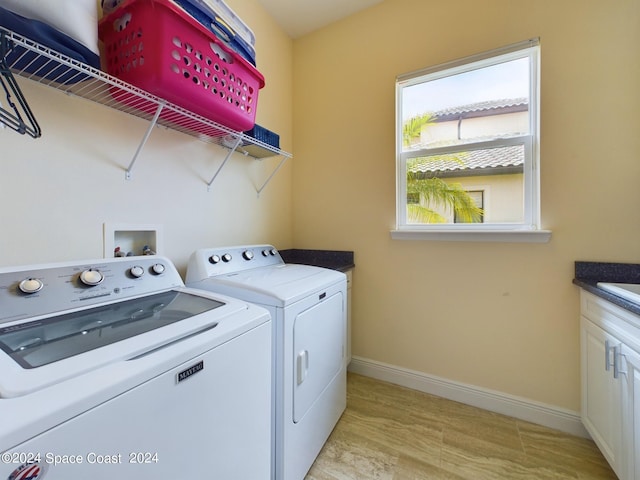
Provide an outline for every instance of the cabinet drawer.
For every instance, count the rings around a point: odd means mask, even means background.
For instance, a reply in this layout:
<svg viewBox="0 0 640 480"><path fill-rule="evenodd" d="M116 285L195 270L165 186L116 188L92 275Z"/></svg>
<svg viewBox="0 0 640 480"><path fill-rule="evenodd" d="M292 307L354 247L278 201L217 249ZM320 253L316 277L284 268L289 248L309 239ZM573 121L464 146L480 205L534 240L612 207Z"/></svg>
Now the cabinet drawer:
<svg viewBox="0 0 640 480"><path fill-rule="evenodd" d="M618 337L631 348L640 352L640 316L634 314L610 302L582 289L581 292L581 314L604 330Z"/></svg>

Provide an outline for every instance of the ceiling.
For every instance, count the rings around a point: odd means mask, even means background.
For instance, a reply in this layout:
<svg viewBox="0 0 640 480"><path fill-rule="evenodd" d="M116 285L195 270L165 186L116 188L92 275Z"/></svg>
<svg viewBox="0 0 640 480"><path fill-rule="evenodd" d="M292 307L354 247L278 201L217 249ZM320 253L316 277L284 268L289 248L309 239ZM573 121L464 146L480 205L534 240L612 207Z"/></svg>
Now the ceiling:
<svg viewBox="0 0 640 480"><path fill-rule="evenodd" d="M382 2L384 0L257 0L291 38L297 38L369 7Z"/></svg>

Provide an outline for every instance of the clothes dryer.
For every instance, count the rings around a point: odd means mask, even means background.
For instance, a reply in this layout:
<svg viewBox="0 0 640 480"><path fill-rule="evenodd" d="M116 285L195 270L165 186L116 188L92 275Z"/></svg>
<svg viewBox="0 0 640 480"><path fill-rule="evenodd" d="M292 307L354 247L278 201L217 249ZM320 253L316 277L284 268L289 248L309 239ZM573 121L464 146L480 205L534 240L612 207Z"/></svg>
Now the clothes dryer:
<svg viewBox="0 0 640 480"><path fill-rule="evenodd" d="M272 317L273 351L272 363L274 383L273 396L273 478L277 480L303 480L346 406L346 275L340 272L318 267L285 263L276 249L271 244L200 249L193 253L189 261L186 279L187 286L219 293L261 306L270 311Z"/></svg>

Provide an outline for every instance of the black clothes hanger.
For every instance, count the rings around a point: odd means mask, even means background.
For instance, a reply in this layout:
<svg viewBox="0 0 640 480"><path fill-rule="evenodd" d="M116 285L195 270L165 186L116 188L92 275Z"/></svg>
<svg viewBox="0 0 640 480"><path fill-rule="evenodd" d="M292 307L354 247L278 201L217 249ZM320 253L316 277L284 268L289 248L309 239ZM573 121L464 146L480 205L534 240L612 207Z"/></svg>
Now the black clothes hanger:
<svg viewBox="0 0 640 480"><path fill-rule="evenodd" d="M27 134L34 138L41 137L41 130L21 90L8 66L6 58L13 48L13 42L7 38L4 32L0 29L0 83L3 87L8 105L13 111L7 110L0 106L0 121L20 134ZM28 124L22 118L26 117Z"/></svg>

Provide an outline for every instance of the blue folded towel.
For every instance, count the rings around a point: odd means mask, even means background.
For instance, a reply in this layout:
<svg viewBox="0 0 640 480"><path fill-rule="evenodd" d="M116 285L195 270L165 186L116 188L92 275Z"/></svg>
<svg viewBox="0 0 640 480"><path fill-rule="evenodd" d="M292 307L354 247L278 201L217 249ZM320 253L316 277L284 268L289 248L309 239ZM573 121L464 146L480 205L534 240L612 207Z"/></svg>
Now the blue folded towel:
<svg viewBox="0 0 640 480"><path fill-rule="evenodd" d="M4 8L0 7L0 29L10 30L19 35L39 43L52 50L97 69L100 69L100 57L83 45L47 24L39 21L25 18ZM55 81L62 84L70 84L78 82L86 78L86 75L79 75L74 71L69 71L67 66L19 46L15 46L6 57L8 66L18 70L22 70L40 77Z"/></svg>

